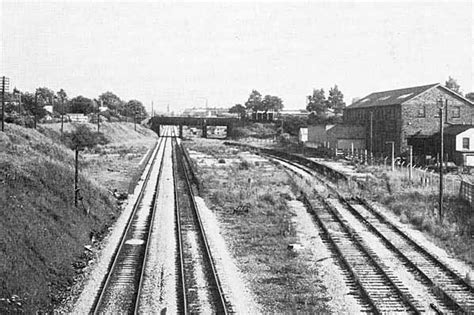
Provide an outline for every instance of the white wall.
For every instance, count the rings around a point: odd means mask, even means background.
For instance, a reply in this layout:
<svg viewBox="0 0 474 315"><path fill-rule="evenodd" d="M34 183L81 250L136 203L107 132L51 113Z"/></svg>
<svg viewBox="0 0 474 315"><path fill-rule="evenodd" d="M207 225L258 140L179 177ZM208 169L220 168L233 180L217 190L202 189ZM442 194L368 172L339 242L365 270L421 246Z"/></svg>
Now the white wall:
<svg viewBox="0 0 474 315"><path fill-rule="evenodd" d="M456 136L456 146L455 150L457 151L468 152L474 152L474 128L471 128L461 133ZM469 138L469 149L463 149L463 138Z"/></svg>

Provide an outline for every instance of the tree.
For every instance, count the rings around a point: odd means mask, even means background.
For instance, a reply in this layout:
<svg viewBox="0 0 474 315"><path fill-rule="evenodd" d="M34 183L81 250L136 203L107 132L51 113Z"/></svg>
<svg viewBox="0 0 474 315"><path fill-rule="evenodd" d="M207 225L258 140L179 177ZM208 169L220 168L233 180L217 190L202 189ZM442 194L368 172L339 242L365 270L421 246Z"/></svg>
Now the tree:
<svg viewBox="0 0 474 315"><path fill-rule="evenodd" d="M74 131L65 133L64 136L64 141L68 147L75 151L75 168L74 191L74 203L77 208L78 201L78 194L79 190L78 185L78 175L79 167L78 162L79 156L79 152L87 148L92 148L99 144L106 144L107 142L106 138L102 134L93 132L85 125L78 125Z"/></svg>
<svg viewBox="0 0 474 315"><path fill-rule="evenodd" d="M56 97L57 101L54 105L53 107L54 111L61 113L64 113L68 111L68 96L64 89L60 89L56 94Z"/></svg>
<svg viewBox="0 0 474 315"><path fill-rule="evenodd" d="M322 88L318 90L317 89L313 89L313 94L309 96L307 96L308 103L306 109L311 112L315 113L315 115L322 118L327 116L327 114L328 104L326 99L324 90Z"/></svg>
<svg viewBox="0 0 474 315"><path fill-rule="evenodd" d="M22 102L25 109L28 115L33 116L33 128L36 128L37 121L42 118L46 116L46 111L44 108L45 104L44 97L45 94L40 94L37 90L34 94L26 92L22 96Z"/></svg>
<svg viewBox="0 0 474 315"><path fill-rule="evenodd" d="M44 105L48 104L53 105L54 102L53 101L55 95L54 91L46 87L41 87L36 89L36 94L38 98L38 99L42 101Z"/></svg>
<svg viewBox="0 0 474 315"><path fill-rule="evenodd" d="M280 111L282 108L283 110L283 104L282 100L278 97L276 96L266 95L261 103L261 110L266 111Z"/></svg>
<svg viewBox="0 0 474 315"><path fill-rule="evenodd" d="M262 102L262 96L257 90L253 90L249 96L249 97L246 103L245 102L245 107L250 110L254 111L261 110Z"/></svg>
<svg viewBox="0 0 474 315"><path fill-rule="evenodd" d="M71 113L81 113L86 115L92 113L94 108L93 109L93 104L91 99L85 97L80 95L70 100L70 109Z"/></svg>
<svg viewBox="0 0 474 315"><path fill-rule="evenodd" d="M235 105L229 109L229 113L234 113L239 114L240 118L245 118L246 114L246 109L243 105L239 104L237 104Z"/></svg>
<svg viewBox="0 0 474 315"><path fill-rule="evenodd" d="M114 111L118 111L122 106L124 103L119 97L112 92L108 91L104 93L102 93L99 97L99 102L100 100L102 102L102 106L105 106Z"/></svg>
<svg viewBox="0 0 474 315"><path fill-rule="evenodd" d="M464 96L472 102L474 102L474 92L469 92L471 93L468 93Z"/></svg>
<svg viewBox="0 0 474 315"><path fill-rule="evenodd" d="M338 88L336 84L334 87L329 90L329 95L327 100L327 104L328 108L333 109L335 114L341 114L346 105L343 99L343 97L344 97L342 93Z"/></svg>
<svg viewBox="0 0 474 315"><path fill-rule="evenodd" d="M461 95L460 86L455 79L449 76L448 82L447 80L445 83L445 87Z"/></svg>
<svg viewBox="0 0 474 315"><path fill-rule="evenodd" d="M145 108L141 102L137 100L131 100L124 104L120 110L120 114L124 116L136 118L137 122L140 122L147 117L147 114Z"/></svg>
<svg viewBox="0 0 474 315"><path fill-rule="evenodd" d="M60 89L57 93L58 104L56 104L56 108L53 107L53 109L61 114L61 127L60 132L61 130L61 136L63 136L64 116L65 112L69 111L68 105L69 105L67 101L68 99L67 93L63 90L65 89Z"/></svg>

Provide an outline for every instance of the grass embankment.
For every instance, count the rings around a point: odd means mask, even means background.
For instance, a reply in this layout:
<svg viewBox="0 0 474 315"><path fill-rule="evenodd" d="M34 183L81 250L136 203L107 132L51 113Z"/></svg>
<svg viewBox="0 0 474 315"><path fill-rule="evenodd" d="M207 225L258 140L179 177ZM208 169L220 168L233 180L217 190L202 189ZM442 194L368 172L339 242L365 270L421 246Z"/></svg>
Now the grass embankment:
<svg viewBox="0 0 474 315"><path fill-rule="evenodd" d="M244 138L248 137L263 138L271 138L277 135L277 131L278 127L273 123L260 123L246 122L245 126L235 127L233 133L235 138Z"/></svg>
<svg viewBox="0 0 474 315"><path fill-rule="evenodd" d="M100 130L109 142L106 146L98 146L90 151L82 154L84 170L84 174L90 179L99 183L106 188L111 191L117 190L118 193L132 193L134 188L143 168L137 168L136 166L147 151L157 141L157 135L151 130L140 125L136 125L136 131L133 123L101 123ZM60 123L42 125L46 134L50 137L59 141L60 137ZM64 132L72 131L75 124L64 124ZM93 124L87 124L91 130L96 130L97 125Z"/></svg>
<svg viewBox="0 0 474 315"><path fill-rule="evenodd" d="M324 288L320 281L314 281L316 272L310 262L298 259L298 255L288 250L288 245L296 241L296 232L292 222L293 214L288 205L288 201L294 198L291 189L292 182L282 169L273 164L252 159L245 155L241 155L237 149L221 145L217 142L196 140L198 142L189 142L185 144L189 149L199 151L201 155L191 154L197 166L197 175L202 184L201 194L205 199L207 204L217 215L224 228L224 236L241 270L247 277L265 312L293 312L297 311L322 312L327 309L324 304ZM239 206L249 205L248 212L238 211Z"/></svg>
<svg viewBox="0 0 474 315"><path fill-rule="evenodd" d="M5 133L0 133L0 242L0 313L15 311L24 311L31 313L42 311L50 312L75 280L81 278L82 269L90 258L84 250L84 245L89 244L91 235L101 237L120 212L109 190L118 187L125 191L128 189L131 174L136 172L138 162L146 151L145 141L154 142L153 134L145 135L134 133L133 126L105 124L102 129L111 143L97 148L97 152L81 152L79 184L83 201L77 208L73 206L74 153L59 142L59 124L39 126L38 131L7 124ZM65 131L70 131L75 127L71 124L65 124ZM129 148L131 141L141 144L143 146ZM91 212L86 216L86 209Z"/></svg>
<svg viewBox="0 0 474 315"><path fill-rule="evenodd" d="M457 196L446 195L444 199L444 218L443 223L439 223L438 210L439 195L430 188L423 187L418 183L410 183L407 178L397 173L387 172L380 167L360 167L358 171L372 173L375 177L366 183L367 187L364 191L358 191L368 199L380 202L389 208L392 212L398 216L401 222L411 224L417 229L430 235L439 245L471 265L474 265L474 231L474 219L473 210L468 203Z"/></svg>

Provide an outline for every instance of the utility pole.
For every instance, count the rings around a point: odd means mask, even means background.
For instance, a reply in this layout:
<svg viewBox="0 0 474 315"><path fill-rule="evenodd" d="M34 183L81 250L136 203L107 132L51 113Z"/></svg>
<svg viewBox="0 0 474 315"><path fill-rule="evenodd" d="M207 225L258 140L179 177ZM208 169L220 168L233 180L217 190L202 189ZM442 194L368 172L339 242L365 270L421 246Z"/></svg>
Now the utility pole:
<svg viewBox="0 0 474 315"><path fill-rule="evenodd" d="M64 121L63 117L64 119L64 100L61 96L60 98L61 108L61 138L63 135L63 126L64 122L62 121Z"/></svg>
<svg viewBox="0 0 474 315"><path fill-rule="evenodd" d="M411 144L409 147L409 180L411 184L412 179L412 175L413 159L413 147Z"/></svg>
<svg viewBox="0 0 474 315"><path fill-rule="evenodd" d="M394 141L387 141L386 144L391 144L391 171L393 172L395 170L395 166L394 151Z"/></svg>
<svg viewBox="0 0 474 315"><path fill-rule="evenodd" d="M370 151L371 159L373 156L373 113L374 112L370 111Z"/></svg>
<svg viewBox="0 0 474 315"><path fill-rule="evenodd" d="M440 120L440 150L439 173L439 179L440 183L439 188L439 218L441 223L443 220L443 173L444 151L444 135L443 116L443 112L445 108L447 105L447 98L444 103L442 98L441 97L438 101L439 112Z"/></svg>
<svg viewBox="0 0 474 315"><path fill-rule="evenodd" d="M37 121L38 102L38 91L36 91L35 94L35 103L34 114L33 112L34 116L34 129L36 129Z"/></svg>
<svg viewBox="0 0 474 315"><path fill-rule="evenodd" d="M137 114L135 109L134 114L134 129L136 132L136 116Z"/></svg>
<svg viewBox="0 0 474 315"><path fill-rule="evenodd" d="M5 112L5 93L7 89L8 91L9 79L4 76L2 78L2 88L1 92L2 104L2 132L4 132L4 128Z"/></svg>
<svg viewBox="0 0 474 315"><path fill-rule="evenodd" d="M154 104L152 100L151 105L151 117L154 117Z"/></svg>
<svg viewBox="0 0 474 315"><path fill-rule="evenodd" d="M79 165L78 164L79 153L79 149L76 145L75 152L75 167L74 186L74 203L77 208L78 202L78 191L79 193L78 184L78 169Z"/></svg>

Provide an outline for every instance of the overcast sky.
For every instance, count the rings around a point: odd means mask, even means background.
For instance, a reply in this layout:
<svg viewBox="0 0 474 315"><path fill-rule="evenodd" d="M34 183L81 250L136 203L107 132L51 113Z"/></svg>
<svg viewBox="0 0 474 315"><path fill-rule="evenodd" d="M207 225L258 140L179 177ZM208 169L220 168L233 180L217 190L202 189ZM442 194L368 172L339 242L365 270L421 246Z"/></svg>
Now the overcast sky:
<svg viewBox="0 0 474 315"><path fill-rule="evenodd" d="M447 81L449 75L457 79L464 93L473 91L474 51L472 2L424 2L413 3L405 1L368 3L358 2L328 2L314 1L279 3L269 2L219 2L213 3L191 2L138 2L130 3L76 1L56 2L35 1L27 2L11 2L0 0L1 38L0 74L10 77L11 85L30 92L43 85L56 91L63 87L70 96L82 95L93 98L106 91L112 91L124 100L139 99L149 108L153 99L157 110L165 110L168 103L172 110L205 105L226 107L245 102L252 89L256 89L263 95L269 94L281 97L286 108L304 108L306 96L316 87L327 90L337 84L349 105L354 97L362 97L372 92Z"/></svg>

